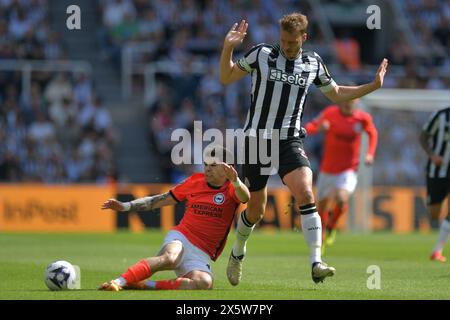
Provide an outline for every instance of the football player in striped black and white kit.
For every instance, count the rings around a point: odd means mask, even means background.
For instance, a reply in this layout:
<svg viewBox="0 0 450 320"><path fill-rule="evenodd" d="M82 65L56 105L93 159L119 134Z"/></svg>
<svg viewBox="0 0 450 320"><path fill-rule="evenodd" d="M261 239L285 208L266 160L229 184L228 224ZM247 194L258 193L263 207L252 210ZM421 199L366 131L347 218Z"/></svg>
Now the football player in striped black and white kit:
<svg viewBox="0 0 450 320"><path fill-rule="evenodd" d="M432 219L439 220L443 205L447 197L448 203L448 210L446 218L441 224L438 239L431 256L431 260L445 262L446 258L441 254L450 232L450 106L439 110L433 113L423 127L420 137L420 143L422 147L428 155L428 161L426 166L427 188L427 205Z"/></svg>
<svg viewBox="0 0 450 320"><path fill-rule="evenodd" d="M322 282L325 278L334 274L336 270L321 261L321 221L316 209L312 186L312 174L309 161L303 149L304 130L301 126L303 108L308 90L311 84L315 85L334 103L349 101L363 96L381 87L388 64L386 58L382 61L374 79L371 83L358 86L340 86L335 83L319 55L314 52L303 50L302 46L307 38L307 17L299 13L291 13L280 18L280 43L275 45L261 44L255 46L235 63L233 59L233 49L242 42L247 32L248 24L245 20L234 24L225 37L220 62L220 79L223 84L229 84L239 80L248 74L252 75L251 103L244 128L246 134L245 155L248 156L252 143L259 145L258 139L263 139L267 145L278 144L278 173L283 182L290 190L300 207L302 230L309 248L312 267L312 278L314 282ZM242 213L238 221L235 240L227 268L227 275L231 285L237 285L240 281L242 273L242 264L246 249L246 243L255 225L263 217L267 200L267 185L268 175L262 175L263 160L254 164L246 158L243 168L244 180L252 194L246 211Z"/></svg>

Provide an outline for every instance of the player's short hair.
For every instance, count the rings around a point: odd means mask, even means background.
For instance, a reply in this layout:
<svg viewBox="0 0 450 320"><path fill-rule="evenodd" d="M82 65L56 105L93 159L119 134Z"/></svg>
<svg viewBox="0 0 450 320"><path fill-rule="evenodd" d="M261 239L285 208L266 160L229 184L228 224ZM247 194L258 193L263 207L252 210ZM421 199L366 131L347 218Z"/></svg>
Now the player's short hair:
<svg viewBox="0 0 450 320"><path fill-rule="evenodd" d="M306 32L308 25L308 20L306 16L302 14L297 12L294 12L283 16L279 21L281 29L290 33L295 33L297 32L301 34L307 33Z"/></svg>
<svg viewBox="0 0 450 320"><path fill-rule="evenodd" d="M229 164L234 164L234 155L231 151L219 144L214 144L216 145L209 145L204 149L203 156L203 160L212 159Z"/></svg>

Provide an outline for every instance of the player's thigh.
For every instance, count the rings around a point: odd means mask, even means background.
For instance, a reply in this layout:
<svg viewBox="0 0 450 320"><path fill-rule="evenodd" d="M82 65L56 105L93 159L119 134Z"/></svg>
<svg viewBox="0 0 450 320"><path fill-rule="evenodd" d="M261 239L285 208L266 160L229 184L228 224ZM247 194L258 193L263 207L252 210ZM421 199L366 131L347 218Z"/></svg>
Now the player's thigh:
<svg viewBox="0 0 450 320"><path fill-rule="evenodd" d="M289 189L297 201L298 205L303 205L308 204L314 202L314 197L312 189L313 174L311 169L307 166L303 166L292 171L287 174L283 177L283 182Z"/></svg>
<svg viewBox="0 0 450 320"><path fill-rule="evenodd" d="M250 192L258 191L266 187L269 176L266 171L271 168L271 163L263 163L263 161L268 159L262 159L260 154L261 150L260 148L260 144L265 144L267 149L269 143L267 139L262 139L254 137L246 136L243 147L244 158L244 162L242 165L242 179L248 188Z"/></svg>
<svg viewBox="0 0 450 320"><path fill-rule="evenodd" d="M446 197L447 197L449 192L448 179L436 178L427 178L427 204L430 205L434 205L440 203L442 203Z"/></svg>
<svg viewBox="0 0 450 320"><path fill-rule="evenodd" d="M353 170L348 170L343 172L336 175L336 179L335 184L336 192L335 190L336 195L335 197L337 202L347 202L351 194L355 191L357 183L357 173Z"/></svg>
<svg viewBox="0 0 450 320"><path fill-rule="evenodd" d="M347 189L339 188L335 190L335 199L336 203L344 203L348 202L351 194L350 193Z"/></svg>
<svg viewBox="0 0 450 320"><path fill-rule="evenodd" d="M317 201L320 202L323 200L327 199L331 201L330 199L334 199L335 197L336 183L337 177L336 175L320 172L318 176L316 187L317 191Z"/></svg>
<svg viewBox="0 0 450 320"><path fill-rule="evenodd" d="M447 202L446 204L447 208L447 219L450 219L450 178L447 178L447 200L446 198Z"/></svg>
<svg viewBox="0 0 450 320"><path fill-rule="evenodd" d="M250 223L254 224L255 223L262 219L264 214L267 201L267 186L257 191L250 192L250 198L247 204L246 216Z"/></svg>
<svg viewBox="0 0 450 320"><path fill-rule="evenodd" d="M160 256L170 269L174 268L178 265L179 265L182 260L184 252L184 249L182 243L178 241L174 241L165 245L160 252Z"/></svg>
<svg viewBox="0 0 450 320"><path fill-rule="evenodd" d="M169 268L174 268L179 265L182 260L184 252L183 240L181 235L177 232L172 230L167 234L161 247L159 251L158 255L162 260L166 264L167 264Z"/></svg>
<svg viewBox="0 0 450 320"><path fill-rule="evenodd" d="M246 164L248 163L242 165L242 175L244 184L248 187L249 191L253 193L261 190L266 187L269 175L265 174L262 174L263 166L259 164Z"/></svg>
<svg viewBox="0 0 450 320"><path fill-rule="evenodd" d="M447 219L450 219L450 191L447 196Z"/></svg>
<svg viewBox="0 0 450 320"><path fill-rule="evenodd" d="M428 205L428 210L430 214L432 219L437 220L439 219L442 211L442 203L438 203L436 204L432 204Z"/></svg>
<svg viewBox="0 0 450 320"><path fill-rule="evenodd" d="M213 277L210 273L199 270L194 270L183 276L186 278L188 278L194 281L196 288L196 289L205 290L212 289L213 287Z"/></svg>

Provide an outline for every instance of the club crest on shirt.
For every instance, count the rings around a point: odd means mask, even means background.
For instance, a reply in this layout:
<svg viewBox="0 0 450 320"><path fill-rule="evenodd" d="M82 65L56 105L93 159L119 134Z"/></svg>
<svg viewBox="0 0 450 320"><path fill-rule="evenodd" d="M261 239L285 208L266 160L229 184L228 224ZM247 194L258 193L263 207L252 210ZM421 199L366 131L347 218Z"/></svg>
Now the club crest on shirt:
<svg viewBox="0 0 450 320"><path fill-rule="evenodd" d="M223 193L219 193L215 195L213 200L215 201L213 202L219 205L224 203L225 199L225 197Z"/></svg>

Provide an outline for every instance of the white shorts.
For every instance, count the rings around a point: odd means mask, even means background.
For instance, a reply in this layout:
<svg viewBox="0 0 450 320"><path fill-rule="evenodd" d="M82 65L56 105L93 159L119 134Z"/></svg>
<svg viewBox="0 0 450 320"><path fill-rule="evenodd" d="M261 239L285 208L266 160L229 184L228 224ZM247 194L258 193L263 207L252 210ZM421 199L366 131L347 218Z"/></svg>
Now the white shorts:
<svg viewBox="0 0 450 320"><path fill-rule="evenodd" d="M159 255L167 244L175 242L180 242L184 250L181 260L174 271L178 277L183 276L192 271L197 270L206 272L213 276L211 268L211 261L209 255L197 247L192 244L183 234L175 230L170 230L165 238L158 254Z"/></svg>
<svg viewBox="0 0 450 320"><path fill-rule="evenodd" d="M351 194L354 192L357 184L357 173L353 170L348 170L338 174L327 174L320 171L317 182L317 200L321 200L325 198L330 196L336 189L343 189L347 191Z"/></svg>

